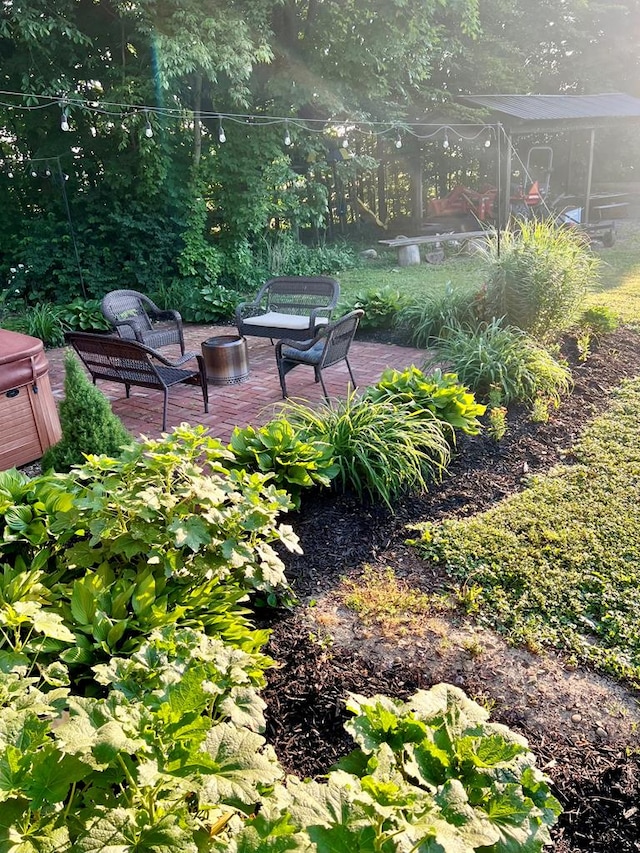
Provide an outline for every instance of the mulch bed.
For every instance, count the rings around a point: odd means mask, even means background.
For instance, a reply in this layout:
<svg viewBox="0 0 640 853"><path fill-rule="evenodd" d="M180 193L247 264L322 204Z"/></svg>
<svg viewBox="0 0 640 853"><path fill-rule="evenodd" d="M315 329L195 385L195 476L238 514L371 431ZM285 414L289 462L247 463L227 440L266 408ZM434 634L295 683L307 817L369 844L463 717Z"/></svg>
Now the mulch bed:
<svg viewBox="0 0 640 853"><path fill-rule="evenodd" d="M457 455L444 482L429 494L400 501L393 516L381 506L364 506L352 496L318 495L305 499L302 510L290 519L301 540L304 555L286 557L289 576L300 598L306 601L336 586L341 576L356 572L363 563L382 560L399 574L409 571L414 582L417 559L407 558L406 525L413 521L474 514L522 488L524 475L543 471L558 463L571 460L570 451L586 422L609 406L608 392L627 377L640 375L640 334L626 328L606 337L584 364L578 361L574 341L565 341L565 353L576 383L572 394L546 423L532 423L524 410L510 411L508 433L499 444L483 436L460 439ZM264 697L268 704L268 735L286 769L304 777L321 774L354 746L342 727L346 717L342 701L349 690L365 694L383 693L401 698L429 685L422 668L400 655L383 668L351 648L326 645L309 636L309 628L299 613L275 614L269 625L273 631L268 651L281 666L271 671ZM523 733L554 783L554 791L565 811L554 833L558 853L637 853L640 849L640 758L619 744L579 742L558 725L539 731L497 703L491 717ZM490 694L491 685L470 678L463 685L471 696ZM425 588L435 589L444 580L431 571L421 578ZM456 683L456 671L442 679Z"/></svg>

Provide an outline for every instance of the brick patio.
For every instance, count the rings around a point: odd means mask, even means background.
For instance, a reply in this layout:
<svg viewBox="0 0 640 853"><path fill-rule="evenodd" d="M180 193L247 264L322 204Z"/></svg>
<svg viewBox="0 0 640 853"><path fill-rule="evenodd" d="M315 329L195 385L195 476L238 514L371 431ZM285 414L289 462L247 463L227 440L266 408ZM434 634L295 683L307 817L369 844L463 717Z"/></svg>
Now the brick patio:
<svg viewBox="0 0 640 853"><path fill-rule="evenodd" d="M209 387L209 414L204 414L201 389L191 386L176 386L169 390L167 430L185 421L193 425L202 424L210 428L211 434L227 442L235 425L262 425L273 417L282 399L275 361L274 348L266 338L248 338L250 373L248 380L234 385ZM161 433L162 411L162 392L132 387L130 399L126 399L124 385L99 381L98 386L110 401L114 411L132 434L158 437ZM421 366L426 355L423 350L392 345L356 341L352 346L349 359L359 387L374 384L387 367L403 369L413 364ZM286 376L289 396L315 405L323 399L321 386L315 383L312 368L300 366ZM202 341L215 335L238 334L234 326L186 326L185 331L186 349L199 352ZM322 372L329 395L345 397L349 380L348 370L343 362ZM50 366L50 378L55 398L62 399L64 378L63 359L64 348L46 351ZM179 357L179 348L165 347L162 351L167 358Z"/></svg>

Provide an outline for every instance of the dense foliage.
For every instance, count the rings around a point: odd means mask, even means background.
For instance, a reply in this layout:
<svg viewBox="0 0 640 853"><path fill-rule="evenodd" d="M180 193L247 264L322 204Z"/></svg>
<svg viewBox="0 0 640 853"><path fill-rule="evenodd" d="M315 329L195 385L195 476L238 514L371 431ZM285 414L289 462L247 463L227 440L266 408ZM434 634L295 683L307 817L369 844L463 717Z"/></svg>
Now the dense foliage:
<svg viewBox="0 0 640 853"><path fill-rule="evenodd" d="M270 660L259 651L268 635L251 627L240 599L270 590L286 597L288 587L272 542L297 549L296 537L276 517L290 506L285 494L266 484L266 477L223 468L231 454L200 430L183 427L159 441L144 441L115 458L94 456L68 474L45 474L31 480L15 470L0 474L0 837L1 849L24 853L119 851L125 853L233 851L321 853L338 849L399 853L407 847L471 852L489 845L498 853L507 853L516 844L539 852L559 809L523 738L487 721L487 713L456 688L442 685L400 704L384 697L351 697L349 728L360 747L320 782L287 777L264 738L264 704L259 694Z"/></svg>
<svg viewBox="0 0 640 853"><path fill-rule="evenodd" d="M132 438L118 417L114 414L106 397L89 379L79 361L72 352L68 351L65 355L65 368L64 399L60 402L59 411L62 436L60 441L44 453L41 464L44 470L51 468L59 472L68 471L74 465L81 464L89 454L97 455L102 454L113 456L117 455L121 447L132 442Z"/></svg>
<svg viewBox="0 0 640 853"><path fill-rule="evenodd" d="M427 360L427 366L434 366L443 362L454 365L459 381L487 401L491 392L496 392L499 399L507 405L513 402L524 402L532 405L540 397L557 404L561 395L567 393L572 385L570 371L552 356L550 352L517 327L504 325L501 321L495 319L490 323L481 323L476 328L460 327L450 327L442 336L433 341L434 354Z"/></svg>

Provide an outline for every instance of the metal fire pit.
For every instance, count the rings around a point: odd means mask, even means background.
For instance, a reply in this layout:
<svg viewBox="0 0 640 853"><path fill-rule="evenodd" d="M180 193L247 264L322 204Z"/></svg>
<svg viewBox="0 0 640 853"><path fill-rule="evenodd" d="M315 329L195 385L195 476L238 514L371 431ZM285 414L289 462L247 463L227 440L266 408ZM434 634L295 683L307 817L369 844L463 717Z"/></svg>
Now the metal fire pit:
<svg viewBox="0 0 640 853"><path fill-rule="evenodd" d="M249 368L247 344L245 337L230 335L222 335L209 338L202 343L202 353L205 365L207 380L210 385L225 385L238 384L247 380L249 375Z"/></svg>

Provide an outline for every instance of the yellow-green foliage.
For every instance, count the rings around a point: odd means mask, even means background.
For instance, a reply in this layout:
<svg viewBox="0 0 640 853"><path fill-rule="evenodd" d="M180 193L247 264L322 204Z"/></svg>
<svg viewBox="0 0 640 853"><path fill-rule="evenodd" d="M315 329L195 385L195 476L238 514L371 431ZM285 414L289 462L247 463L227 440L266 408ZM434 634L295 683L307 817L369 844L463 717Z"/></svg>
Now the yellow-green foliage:
<svg viewBox="0 0 640 853"><path fill-rule="evenodd" d="M575 450L579 465L559 468L532 480L529 488L486 512L468 519L426 525L419 545L426 555L444 564L453 576L479 584L481 618L499 628L516 642L551 645L573 653L603 669L640 682L640 564L637 553L640 530L640 379L623 385L610 411L592 424Z"/></svg>
<svg viewBox="0 0 640 853"><path fill-rule="evenodd" d="M73 465L83 463L87 454L98 454L115 455L123 445L130 444L133 440L120 420L112 411L109 402L99 389L90 382L78 360L70 351L65 354L65 398L60 405L60 418L62 430L62 440L45 453L42 460L42 466L45 471L52 468L60 472L69 470Z"/></svg>

